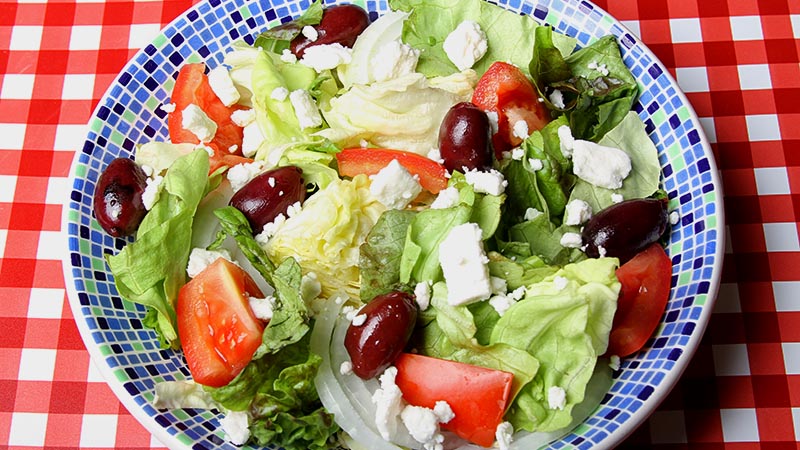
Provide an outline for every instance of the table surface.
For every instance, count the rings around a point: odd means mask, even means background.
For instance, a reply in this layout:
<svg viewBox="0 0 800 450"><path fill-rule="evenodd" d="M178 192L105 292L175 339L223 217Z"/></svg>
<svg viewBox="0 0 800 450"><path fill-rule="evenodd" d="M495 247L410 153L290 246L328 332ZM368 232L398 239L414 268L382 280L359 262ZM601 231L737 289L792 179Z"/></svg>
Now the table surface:
<svg viewBox="0 0 800 450"><path fill-rule="evenodd" d="M724 182L727 238L722 283L716 307L699 350L679 383L655 413L624 443L623 448L800 449L800 244L798 237L800 198L800 0L602 0L596 2L631 29L654 51L685 91L706 130ZM82 145L90 115L111 82L135 52L157 35L160 29L194 3L190 0L144 1L73 1L1 0L0 5L0 448L163 448L119 402L93 366L68 307L60 259L64 247L61 218L74 151Z"/></svg>

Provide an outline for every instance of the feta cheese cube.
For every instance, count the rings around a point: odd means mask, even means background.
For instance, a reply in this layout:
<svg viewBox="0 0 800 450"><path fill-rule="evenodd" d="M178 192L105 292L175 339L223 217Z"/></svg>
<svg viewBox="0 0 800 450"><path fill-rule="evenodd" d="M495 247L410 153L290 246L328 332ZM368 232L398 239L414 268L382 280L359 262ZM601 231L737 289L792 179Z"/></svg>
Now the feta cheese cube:
<svg viewBox="0 0 800 450"><path fill-rule="evenodd" d="M243 131L242 150L242 154L246 157L254 157L263 141L266 139L259 125L255 120L244 127Z"/></svg>
<svg viewBox="0 0 800 450"><path fill-rule="evenodd" d="M501 317L502 317L507 310L516 303L516 300L506 295L501 294L497 295L493 295L489 300L489 303Z"/></svg>
<svg viewBox="0 0 800 450"><path fill-rule="evenodd" d="M432 160L438 163L443 164L444 162L443 158L441 156L440 149L438 148L433 148L427 153L427 157Z"/></svg>
<svg viewBox="0 0 800 450"><path fill-rule="evenodd" d="M568 232L563 234L560 240L560 244L564 247L569 248L580 248L582 245L582 238L580 234L572 232Z"/></svg>
<svg viewBox="0 0 800 450"><path fill-rule="evenodd" d="M547 395L548 405L550 409L556 410L562 410L566 405L566 393L564 389L557 386L553 386L548 389Z"/></svg>
<svg viewBox="0 0 800 450"><path fill-rule="evenodd" d="M264 298L249 297L249 305L255 317L264 321L268 321L272 318L276 302L276 298L272 296L268 296Z"/></svg>
<svg viewBox="0 0 800 450"><path fill-rule="evenodd" d="M582 224L590 219L592 215L592 207L586 202L579 199L575 199L566 204L566 212L564 222L567 225L578 225Z"/></svg>
<svg viewBox="0 0 800 450"><path fill-rule="evenodd" d="M447 423L454 418L455 418L455 414L450 405L446 401L440 400L435 403L433 410L438 419L439 423Z"/></svg>
<svg viewBox="0 0 800 450"><path fill-rule="evenodd" d="M254 122L256 118L255 110L251 109L239 109L232 112L230 117L232 122L237 125L243 128L250 124Z"/></svg>
<svg viewBox="0 0 800 450"><path fill-rule="evenodd" d="M352 373L352 369L353 367L351 362L349 361L345 361L340 364L340 366L339 371L341 375L348 375Z"/></svg>
<svg viewBox="0 0 800 450"><path fill-rule="evenodd" d="M460 198L459 191L454 187L448 187L448 188L441 190L434 201L432 203L430 207L432 209L444 209L449 208L455 206L460 202Z"/></svg>
<svg viewBox="0 0 800 450"><path fill-rule="evenodd" d="M418 176L412 174L396 160L392 160L387 166L371 177L370 191L375 198L389 209L403 209L422 192L422 188L418 180Z"/></svg>
<svg viewBox="0 0 800 450"><path fill-rule="evenodd" d="M301 89L290 92L290 101L295 111L295 114L301 128L311 128L320 126L323 122L317 104L311 96L308 91Z"/></svg>
<svg viewBox="0 0 800 450"><path fill-rule="evenodd" d="M618 193L612 193L611 196L611 201L614 203L620 203L625 200L624 199L623 195Z"/></svg>
<svg viewBox="0 0 800 450"><path fill-rule="evenodd" d="M176 106L174 103L170 102L171 103L166 103L161 105L161 109L165 112L170 113L174 112L176 108Z"/></svg>
<svg viewBox="0 0 800 450"><path fill-rule="evenodd" d="M306 25L308 26L304 26L301 30L301 34L309 40L309 41L314 42L319 39L319 34L317 30L312 26ZM308 48L312 48L314 47L310 47Z"/></svg>
<svg viewBox="0 0 800 450"><path fill-rule="evenodd" d="M245 411L229 411L220 421L220 425L231 443L238 446L244 445L250 437L249 422L249 414Z"/></svg>
<svg viewBox="0 0 800 450"><path fill-rule="evenodd" d="M573 150L573 169L576 176L585 181L596 186L611 189L617 189L622 187L623 181L629 174L632 168L630 157L623 151L617 148L603 146L586 140L575 140Z"/></svg>
<svg viewBox="0 0 800 450"><path fill-rule="evenodd" d="M566 278L562 276L556 276L553 280L554 285L556 289L560 291L566 288L569 282L570 281Z"/></svg>
<svg viewBox="0 0 800 450"><path fill-rule="evenodd" d="M488 42L486 34L475 21L465 20L458 25L445 39L443 45L443 49L450 60L460 71L462 71L470 68L485 55L488 50Z"/></svg>
<svg viewBox="0 0 800 450"><path fill-rule="evenodd" d="M193 278L220 257L232 262L232 258L229 252L225 249L213 250L208 250L198 247L191 250L187 266L187 275L191 278Z"/></svg>
<svg viewBox="0 0 800 450"><path fill-rule="evenodd" d="M549 95L548 97L550 101L556 108L560 109L564 109L565 107L564 99L562 91L558 89L554 89Z"/></svg>
<svg viewBox="0 0 800 450"><path fill-rule="evenodd" d="M598 64L596 61L592 61L586 66L590 69L596 70L598 72L602 75L604 76L608 76L610 72L609 71L605 63Z"/></svg>
<svg viewBox="0 0 800 450"><path fill-rule="evenodd" d="M518 148L514 148L511 152L511 159L519 161L523 159L525 155L525 151L521 148L517 147Z"/></svg>
<svg viewBox="0 0 800 450"><path fill-rule="evenodd" d="M677 210L673 210L669 215L669 220L671 225L676 225L680 220L680 215L678 211Z"/></svg>
<svg viewBox="0 0 800 450"><path fill-rule="evenodd" d="M300 63L312 68L319 73L328 70L334 69L342 65L349 64L352 60L352 49L345 47L338 43L332 44L325 44L308 47L304 50L303 57Z"/></svg>
<svg viewBox="0 0 800 450"><path fill-rule="evenodd" d="M285 101L289 97L289 92L287 88L282 86L274 88L270 95L270 98L276 101L281 102Z"/></svg>
<svg viewBox="0 0 800 450"><path fill-rule="evenodd" d="M527 208L524 216L524 220L529 221L534 220L545 213L535 208L529 207L531 208Z"/></svg>
<svg viewBox="0 0 800 450"><path fill-rule="evenodd" d="M466 172L465 175L466 182L471 185L476 193L483 193L497 196L503 194L508 183L500 172L494 169L490 169L490 171L479 171L475 169Z"/></svg>
<svg viewBox="0 0 800 450"><path fill-rule="evenodd" d="M399 39L388 42L381 46L376 56L371 59L370 64L370 69L373 79L378 82L391 80L409 74L414 73L420 56L420 50L414 48L407 44L402 43Z"/></svg>
<svg viewBox="0 0 800 450"><path fill-rule="evenodd" d="M290 49L284 49L281 54L280 58L283 62L291 64L296 63L298 60L296 56L292 53Z"/></svg>
<svg viewBox="0 0 800 450"><path fill-rule="evenodd" d="M353 326L358 327L363 326L366 321L367 317L366 314L359 314L355 316L354 316L351 322Z"/></svg>
<svg viewBox="0 0 800 450"><path fill-rule="evenodd" d="M486 114L489 121L491 134L492 135L496 134L499 130L499 114L495 111L485 111Z"/></svg>
<svg viewBox="0 0 800 450"><path fill-rule="evenodd" d="M401 411L401 419L411 435L415 440L422 444L425 450L436 450L441 449L444 438L439 432L439 423L438 418L434 412L430 408L408 405Z"/></svg>
<svg viewBox="0 0 800 450"><path fill-rule="evenodd" d="M620 357L617 355L611 355L609 359L609 367L614 371L618 371L620 368L620 362L621 364Z"/></svg>
<svg viewBox="0 0 800 450"><path fill-rule="evenodd" d="M223 66L219 66L208 72L208 81L212 91L213 91L224 105L230 106L236 103L240 100L240 94L238 90L235 86L228 70L228 69Z"/></svg>
<svg viewBox="0 0 800 450"><path fill-rule="evenodd" d="M489 261L484 251L480 227L472 222L453 227L439 246L439 261L441 265L448 290L447 302L451 305L456 306L471 303L489 298L493 292L487 264Z"/></svg>
<svg viewBox="0 0 800 450"><path fill-rule="evenodd" d="M536 171L542 170L544 168L544 164L542 160L537 158L529 158L528 160L531 170Z"/></svg>
<svg viewBox="0 0 800 450"><path fill-rule="evenodd" d="M254 178L266 170L263 161L254 161L252 162L239 164L235 165L228 170L226 176L231 185L232 190L235 192L239 190L252 180Z"/></svg>
<svg viewBox="0 0 800 450"><path fill-rule="evenodd" d="M190 103L182 112L182 128L186 129L196 136L202 142L210 142L216 133L217 129L217 123L211 120L203 110L196 105Z"/></svg>

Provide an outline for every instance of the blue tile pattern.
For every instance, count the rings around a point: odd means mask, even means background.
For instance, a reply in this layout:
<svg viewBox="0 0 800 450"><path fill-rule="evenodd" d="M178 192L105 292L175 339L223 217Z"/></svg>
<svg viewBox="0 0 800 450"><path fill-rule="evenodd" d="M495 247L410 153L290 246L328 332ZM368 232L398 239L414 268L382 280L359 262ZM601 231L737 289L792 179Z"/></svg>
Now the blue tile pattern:
<svg viewBox="0 0 800 450"><path fill-rule="evenodd" d="M257 33L299 14L310 0L288 1L211 0L197 5L176 20L134 58L116 80L95 111L84 147L77 157L65 220L69 249L65 271L73 284L71 301L77 322L95 344L94 353L112 376L111 384L128 408L160 436L170 439L169 445L200 449L236 449L224 441L215 414L197 410L157 411L151 406L154 385L162 380L183 379L190 377L181 353L160 349L155 335L142 327L143 308L120 298L105 265L104 255L117 252L128 241L107 236L92 217L91 205L95 184L102 169L116 156L132 156L136 143L167 138L164 112L158 107L168 100L178 68L186 62L206 61L212 67L220 64L226 48L239 37L251 42ZM664 396L689 359L708 318L720 274L723 218L722 197L712 156L695 115L662 64L628 30L589 1L544 0L537 2L517 0L499 0L497 4L532 17L578 39L581 46L610 33L619 38L625 61L639 82L642 91L636 107L658 149L664 177L663 185L682 220L675 225L667 249L673 260L673 288L664 320L644 351L624 361L611 389L593 415L550 448L584 449L611 446L631 431ZM355 1L371 11L385 12L386 1Z"/></svg>

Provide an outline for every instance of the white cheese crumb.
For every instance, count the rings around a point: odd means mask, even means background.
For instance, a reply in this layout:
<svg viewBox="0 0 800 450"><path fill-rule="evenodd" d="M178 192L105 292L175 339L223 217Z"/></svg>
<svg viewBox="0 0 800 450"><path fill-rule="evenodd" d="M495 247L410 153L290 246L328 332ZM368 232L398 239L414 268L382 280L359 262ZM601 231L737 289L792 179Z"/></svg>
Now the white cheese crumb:
<svg viewBox="0 0 800 450"><path fill-rule="evenodd" d="M306 26L303 27L301 31L302 35L312 42L315 42L319 37L318 31L312 26ZM314 47L310 47L308 48L312 48Z"/></svg>
<svg viewBox="0 0 800 450"><path fill-rule="evenodd" d="M425 311L429 307L430 303L431 287L430 282L424 281L416 284L414 291L416 303L421 311Z"/></svg>
<svg viewBox="0 0 800 450"><path fill-rule="evenodd" d="M266 169L263 161L252 161L254 162L243 163L235 165L228 170L226 176L231 185L232 190L235 192L239 190Z"/></svg>
<svg viewBox="0 0 800 450"><path fill-rule="evenodd" d="M235 85L234 84L228 69L223 66L219 66L208 72L208 81L211 89L225 106L231 106L240 100L240 94Z"/></svg>
<svg viewBox="0 0 800 450"><path fill-rule="evenodd" d="M609 359L609 367L614 371L618 371L620 368L620 357L617 355L611 355Z"/></svg>
<svg viewBox="0 0 800 450"><path fill-rule="evenodd" d="M490 126L491 134L492 135L496 134L499 130L499 116L497 112L493 111L485 111L486 114L489 121Z"/></svg>
<svg viewBox="0 0 800 450"><path fill-rule="evenodd" d="M229 261L232 261L232 257L228 251L224 249L214 250L207 250L199 247L197 248L193 248L190 254L187 265L187 275L192 279L207 267L219 258L223 258Z"/></svg>
<svg viewBox="0 0 800 450"><path fill-rule="evenodd" d="M560 109L564 109L565 107L563 93L558 89L554 89L549 95L548 97L550 101L556 108Z"/></svg>
<svg viewBox="0 0 800 450"><path fill-rule="evenodd" d="M440 149L438 148L431 148L431 150L427 153L427 157L432 160L438 163L443 164L444 160L441 156Z"/></svg>
<svg viewBox="0 0 800 450"><path fill-rule="evenodd" d="M273 221L264 225L261 232L255 236L256 241L261 245L264 246L269 240L286 221L286 216L283 214L278 214Z"/></svg>
<svg viewBox="0 0 800 450"><path fill-rule="evenodd" d="M442 47L451 62L461 71L465 70L470 68L485 55L488 50L488 43L486 34L477 23L473 21L466 20L462 22L446 37Z"/></svg>
<svg viewBox="0 0 800 450"><path fill-rule="evenodd" d="M398 418L403 408L402 393L395 382L397 373L397 369L393 366L389 366L379 377L380 388L373 393L372 400L376 406L375 419L375 423L378 431L385 440L390 440L396 432L398 422Z"/></svg>
<svg viewBox="0 0 800 450"><path fill-rule="evenodd" d="M605 63L598 64L596 61L592 61L586 66L590 69L596 70L598 72L602 75L604 76L608 76L609 75L609 71Z"/></svg>
<svg viewBox="0 0 800 450"><path fill-rule="evenodd" d="M669 220L671 225L676 225L680 220L680 215L678 211L677 210L673 210L669 215Z"/></svg>
<svg viewBox="0 0 800 450"><path fill-rule="evenodd" d="M161 109L165 112L170 113L174 112L176 108L176 106L174 103L170 102L171 103L166 103L161 105Z"/></svg>
<svg viewBox="0 0 800 450"><path fill-rule="evenodd" d="M521 148L517 147L518 148L514 148L511 152L511 159L519 161L520 160L522 160L525 155L525 151Z"/></svg>
<svg viewBox="0 0 800 450"><path fill-rule="evenodd" d="M466 171L465 176L466 182L472 186L476 193L483 193L498 196L504 192L508 183L500 172L494 169L490 169L490 171L479 171L476 169Z"/></svg>
<svg viewBox="0 0 800 450"><path fill-rule="evenodd" d="M401 418L412 437L418 442L422 444L425 450L439 450L443 448L444 437L439 433L439 420L433 410L418 406L408 405L401 411Z"/></svg>
<svg viewBox="0 0 800 450"><path fill-rule="evenodd" d="M298 59L297 59L296 55L293 54L290 49L284 49L280 57L281 61L282 61L289 64L296 63Z"/></svg>
<svg viewBox="0 0 800 450"><path fill-rule="evenodd" d="M489 299L489 303L501 317L502 317L509 308L514 305L518 301L507 295L500 294L498 295L494 295Z"/></svg>
<svg viewBox="0 0 800 450"><path fill-rule="evenodd" d="M573 152L575 140L573 136L570 128L566 125L562 125L557 129L557 133L560 141L560 148L562 153L565 157L570 158L573 156Z"/></svg>
<svg viewBox="0 0 800 450"><path fill-rule="evenodd" d="M304 50L303 57L300 62L304 65L312 68L319 73L327 70L331 70L343 65L349 64L352 60L352 49L345 47L338 43L326 44L309 47Z"/></svg>
<svg viewBox="0 0 800 450"><path fill-rule="evenodd" d="M339 371L341 375L348 375L352 373L352 369L353 367L351 362L349 361L343 361L340 366Z"/></svg>
<svg viewBox="0 0 800 450"><path fill-rule="evenodd" d="M623 195L618 193L612 193L611 196L611 201L614 203L620 203L625 200L624 199Z"/></svg>
<svg viewBox="0 0 800 450"><path fill-rule="evenodd" d="M454 418L455 418L455 414L450 405L445 401L441 400L436 402L433 409L434 413L437 417L440 423L447 423Z"/></svg>
<svg viewBox="0 0 800 450"><path fill-rule="evenodd" d="M376 55L370 61L370 70L373 79L378 82L386 81L398 78L415 72L416 68L421 52L409 45L403 43L398 39L389 42L381 46Z"/></svg>
<svg viewBox="0 0 800 450"><path fill-rule="evenodd" d="M317 127L322 125L323 121L316 103L309 93L309 92L303 89L299 89L291 92L289 97L301 129Z"/></svg>
<svg viewBox="0 0 800 450"><path fill-rule="evenodd" d="M490 279L492 293L498 295L507 293L507 281L503 278L491 276Z"/></svg>
<svg viewBox="0 0 800 450"><path fill-rule="evenodd" d="M459 192L455 187L448 187L448 188L441 190L435 199L430 206L431 209L444 209L449 208L455 206L459 203L460 199Z"/></svg>
<svg viewBox="0 0 800 450"><path fill-rule="evenodd" d="M566 405L566 393L564 389L557 386L553 386L549 388L547 395L548 405L550 409L556 410L562 410Z"/></svg>
<svg viewBox="0 0 800 450"><path fill-rule="evenodd" d="M509 298L515 301L519 301L520 300L525 296L527 291L526 290L525 286L521 286L516 289L508 294L507 294Z"/></svg>
<svg viewBox="0 0 800 450"><path fill-rule="evenodd" d="M289 92L287 88L282 86L279 86L272 90L270 98L276 101L281 102L285 101L289 97Z"/></svg>
<svg viewBox="0 0 800 450"><path fill-rule="evenodd" d="M607 255L607 250L602 246L598 246L597 248L599 257L603 258L604 257Z"/></svg>
<svg viewBox="0 0 800 450"><path fill-rule="evenodd" d="M376 174L371 177L370 192L378 201L390 209L403 209L415 199L422 191L418 176L412 174L396 160L392 160L387 166L382 169Z"/></svg>
<svg viewBox="0 0 800 450"><path fill-rule="evenodd" d="M496 429L495 433L495 437L497 444L498 450L508 450L513 440L513 435L514 431L511 423L506 421L499 424Z"/></svg>
<svg viewBox="0 0 800 450"><path fill-rule="evenodd" d="M230 117L232 122L238 126L243 128L250 124L254 122L256 117L255 110L251 109L239 109L232 112Z"/></svg>
<svg viewBox="0 0 800 450"><path fill-rule="evenodd" d="M579 225L589 220L592 216L592 207L586 202L579 199L575 199L566 204L566 212L564 222L567 225Z"/></svg>
<svg viewBox="0 0 800 450"><path fill-rule="evenodd" d="M524 217L525 221L529 221L534 220L545 213L535 208L529 207L531 208L527 208Z"/></svg>
<svg viewBox="0 0 800 450"><path fill-rule="evenodd" d="M573 150L573 171L577 177L593 185L610 189L617 189L622 187L623 181L629 174L632 167L630 157L623 151L617 148L604 146L586 140L575 140Z"/></svg>
<svg viewBox="0 0 800 450"><path fill-rule="evenodd" d="M192 133L202 142L210 142L216 133L217 129L217 123L211 120L203 110L196 105L190 103L182 112L182 128Z"/></svg>
<svg viewBox="0 0 800 450"><path fill-rule="evenodd" d="M269 186L274 188L276 184L276 181L274 177L269 177L267 181Z"/></svg>
<svg viewBox="0 0 800 450"><path fill-rule="evenodd" d="M244 157L253 157L257 152L261 144L266 139L257 121L253 121L243 128L242 153Z"/></svg>
<svg viewBox="0 0 800 450"><path fill-rule="evenodd" d="M514 123L513 128L513 135L518 138L524 140L528 138L530 134L527 122L523 120L519 120Z"/></svg>
<svg viewBox="0 0 800 450"><path fill-rule="evenodd" d="M452 228L439 247L439 259L448 290L447 302L451 305L456 306L490 298L492 291L489 271L487 265L489 261L484 251L481 228L476 223L466 223Z"/></svg>
<svg viewBox="0 0 800 450"><path fill-rule="evenodd" d="M247 412L243 411L229 411L219 422L221 427L231 443L238 446L244 445L250 437L249 424L249 416Z"/></svg>
<svg viewBox="0 0 800 450"><path fill-rule="evenodd" d="M582 244L582 239L580 234L572 232L568 232L563 234L560 240L560 244L564 247L569 248L580 248Z"/></svg>
<svg viewBox="0 0 800 450"><path fill-rule="evenodd" d="M268 296L264 298L249 297L249 304L252 311L256 318L265 321L271 320L276 302L276 298L272 296Z"/></svg>
<svg viewBox="0 0 800 450"><path fill-rule="evenodd" d="M286 215L290 218L297 216L301 211L302 209L302 204L298 201L296 201L288 206L287 208Z"/></svg>
<svg viewBox="0 0 800 450"><path fill-rule="evenodd" d="M560 291L566 288L569 282L570 281L566 278L562 276L556 276L553 280L554 285L556 289Z"/></svg>
<svg viewBox="0 0 800 450"><path fill-rule="evenodd" d="M533 171L538 171L543 169L544 165L543 161L541 159L533 158L529 158L528 162L530 166Z"/></svg>
<svg viewBox="0 0 800 450"><path fill-rule="evenodd" d="M366 321L367 317L366 314L359 314L355 316L354 316L351 322L353 326L359 327L363 325Z"/></svg>
<svg viewBox="0 0 800 450"><path fill-rule="evenodd" d="M156 177L146 179L146 185L145 189L142 194L142 202L146 210L150 211L157 200L158 200L161 189L161 186L163 181L163 177L159 175L154 176Z"/></svg>

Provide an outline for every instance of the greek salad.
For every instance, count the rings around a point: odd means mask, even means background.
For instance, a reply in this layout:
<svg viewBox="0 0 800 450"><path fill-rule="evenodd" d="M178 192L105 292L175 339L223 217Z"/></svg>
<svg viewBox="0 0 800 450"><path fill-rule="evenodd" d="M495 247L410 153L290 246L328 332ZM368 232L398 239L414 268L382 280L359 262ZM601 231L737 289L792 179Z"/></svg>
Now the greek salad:
<svg viewBox="0 0 800 450"><path fill-rule="evenodd" d="M297 18L259 34L252 44L235 42L218 67L186 63L177 74L170 100L160 106L168 113L169 141L140 143L133 160L119 157L104 170L97 182L93 210L100 225L111 235L136 238L107 260L120 296L148 307L144 324L155 331L163 347L183 352L191 377L158 383L154 401L156 408L207 408L222 412L221 427L235 445L280 445L287 449L360 448L532 448L561 436L598 406L623 358L638 351L657 327L669 296L671 263L661 244L676 213L669 213L656 150L633 107L638 88L612 35L579 49L574 39L482 0L390 0L391 11L376 18L354 4L327 6L316 0Z"/></svg>

